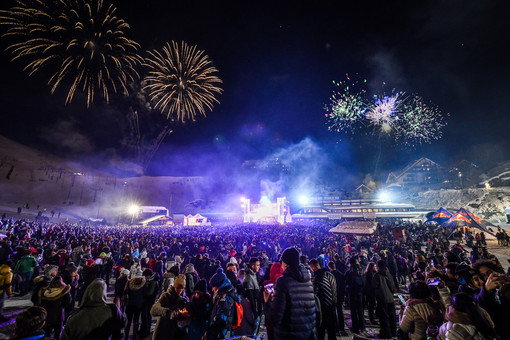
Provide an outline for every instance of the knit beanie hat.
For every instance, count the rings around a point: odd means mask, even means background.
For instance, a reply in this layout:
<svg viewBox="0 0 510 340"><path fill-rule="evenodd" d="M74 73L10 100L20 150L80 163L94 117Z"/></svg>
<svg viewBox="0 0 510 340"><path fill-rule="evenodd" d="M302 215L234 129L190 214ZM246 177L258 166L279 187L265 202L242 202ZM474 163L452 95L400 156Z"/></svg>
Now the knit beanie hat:
<svg viewBox="0 0 510 340"><path fill-rule="evenodd" d="M220 287L227 278L225 274L224 273L222 268L218 268L216 272L211 278L209 283L211 287Z"/></svg>
<svg viewBox="0 0 510 340"><path fill-rule="evenodd" d="M186 284L186 279L185 275L181 274L175 278L173 286L175 288L185 288Z"/></svg>
<svg viewBox="0 0 510 340"><path fill-rule="evenodd" d="M195 284L194 291L199 291L203 293L205 293L207 290L207 284L205 280L203 279L201 279L201 281L200 279L196 285Z"/></svg>
<svg viewBox="0 0 510 340"><path fill-rule="evenodd" d="M128 276L130 275L130 271L128 269L124 268L122 268L120 272L121 276L123 273L123 275Z"/></svg>
<svg viewBox="0 0 510 340"><path fill-rule="evenodd" d="M294 247L290 247L286 249L285 249L283 253L281 258L284 263L291 267L298 267L299 263L299 260L300 256L298 251Z"/></svg>

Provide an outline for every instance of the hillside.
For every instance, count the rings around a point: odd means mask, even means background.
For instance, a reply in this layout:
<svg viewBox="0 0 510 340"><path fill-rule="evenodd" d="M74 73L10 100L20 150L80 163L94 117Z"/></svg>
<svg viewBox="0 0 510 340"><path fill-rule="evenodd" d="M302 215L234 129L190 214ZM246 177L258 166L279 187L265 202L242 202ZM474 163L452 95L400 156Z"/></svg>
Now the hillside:
<svg viewBox="0 0 510 340"><path fill-rule="evenodd" d="M98 170L77 162L66 161L52 155L42 153L0 136L0 205L7 211L15 211L19 207L24 207L28 204L30 212L35 213L39 210L48 215L53 211L60 211L65 215L72 217L78 216L85 217L116 219L126 212L128 206L132 204L145 205L157 205L169 207L172 212L183 212L187 203L199 199L203 199L202 183L202 177L118 177L110 173Z"/></svg>
<svg viewBox="0 0 510 340"><path fill-rule="evenodd" d="M452 189L432 190L416 193L403 197L403 200L415 205L419 209L435 209L442 207L452 212L454 212L463 207L492 222L503 223L505 220L503 212L505 206L510 206L510 187L500 187L491 189L479 188L474 188L459 190Z"/></svg>

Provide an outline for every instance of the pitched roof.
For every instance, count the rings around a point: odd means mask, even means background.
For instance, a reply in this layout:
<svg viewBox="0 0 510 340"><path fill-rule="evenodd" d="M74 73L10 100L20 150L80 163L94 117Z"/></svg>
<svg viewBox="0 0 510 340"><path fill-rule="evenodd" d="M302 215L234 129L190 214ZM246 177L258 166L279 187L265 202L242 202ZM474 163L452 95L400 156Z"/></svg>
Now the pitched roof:
<svg viewBox="0 0 510 340"><path fill-rule="evenodd" d="M390 181L390 177L393 177L393 181L394 179L395 181L406 173L411 169L416 166L426 161L427 161L439 167L439 164L425 157L424 157L412 162L405 167L400 173L395 172L391 172L388 176L387 183Z"/></svg>

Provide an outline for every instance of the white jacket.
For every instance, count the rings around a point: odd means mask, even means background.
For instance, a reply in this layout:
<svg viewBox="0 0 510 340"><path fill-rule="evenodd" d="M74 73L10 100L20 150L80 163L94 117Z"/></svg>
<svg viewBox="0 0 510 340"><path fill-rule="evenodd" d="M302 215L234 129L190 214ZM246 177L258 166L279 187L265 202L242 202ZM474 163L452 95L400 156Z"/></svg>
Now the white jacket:
<svg viewBox="0 0 510 340"><path fill-rule="evenodd" d="M482 340L486 339L482 334L476 331L476 327L474 325L462 324L458 324L448 321L442 325L439 330L439 339L444 340Z"/></svg>

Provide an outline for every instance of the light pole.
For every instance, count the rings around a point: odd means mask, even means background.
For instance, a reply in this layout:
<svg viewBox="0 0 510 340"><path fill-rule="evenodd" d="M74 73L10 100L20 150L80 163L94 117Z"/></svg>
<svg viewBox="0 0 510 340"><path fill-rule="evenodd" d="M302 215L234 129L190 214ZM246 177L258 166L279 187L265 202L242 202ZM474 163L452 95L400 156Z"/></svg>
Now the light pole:
<svg viewBox="0 0 510 340"><path fill-rule="evenodd" d="M458 174L460 182L461 188L462 189L463 189L462 176L462 172L459 171L459 174Z"/></svg>

